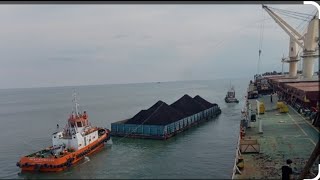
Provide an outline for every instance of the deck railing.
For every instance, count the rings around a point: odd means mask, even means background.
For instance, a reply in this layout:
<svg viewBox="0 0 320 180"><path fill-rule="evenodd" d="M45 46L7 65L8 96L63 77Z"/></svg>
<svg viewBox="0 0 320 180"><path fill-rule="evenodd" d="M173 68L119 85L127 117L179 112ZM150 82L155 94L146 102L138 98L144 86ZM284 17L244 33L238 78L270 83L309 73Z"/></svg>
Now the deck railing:
<svg viewBox="0 0 320 180"><path fill-rule="evenodd" d="M240 142L241 138L240 137L240 132L239 134L236 150L236 156L234 160L234 164L233 168L232 175L231 179L234 179L234 176L238 173L242 174L241 173L241 172L237 166L237 161L239 157L240 151Z"/></svg>

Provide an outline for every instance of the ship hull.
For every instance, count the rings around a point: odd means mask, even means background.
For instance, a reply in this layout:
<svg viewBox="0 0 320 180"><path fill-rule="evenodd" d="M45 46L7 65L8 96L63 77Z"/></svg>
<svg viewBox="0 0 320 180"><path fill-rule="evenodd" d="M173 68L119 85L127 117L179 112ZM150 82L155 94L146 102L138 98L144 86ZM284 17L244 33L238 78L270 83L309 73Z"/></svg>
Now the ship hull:
<svg viewBox="0 0 320 180"><path fill-rule="evenodd" d="M97 140L91 143L85 147L81 149L74 152L71 152L61 157L55 158L49 158L27 157L22 157L18 163L17 164L21 169L23 171L27 171L48 172L57 172L65 170L75 165L80 161L84 159L84 157L92 154L100 150L104 147L104 142L107 142L110 138L110 132L106 130L104 134L100 136Z"/></svg>
<svg viewBox="0 0 320 180"><path fill-rule="evenodd" d="M238 103L240 102L236 99L225 98L225 102L228 103Z"/></svg>

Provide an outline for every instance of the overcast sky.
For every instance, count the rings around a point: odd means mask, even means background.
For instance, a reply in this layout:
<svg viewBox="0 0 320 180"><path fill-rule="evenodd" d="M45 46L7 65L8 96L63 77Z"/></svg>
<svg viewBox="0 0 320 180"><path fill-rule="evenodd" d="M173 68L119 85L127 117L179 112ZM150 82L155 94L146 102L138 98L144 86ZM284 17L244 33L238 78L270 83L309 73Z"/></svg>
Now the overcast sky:
<svg viewBox="0 0 320 180"><path fill-rule="evenodd" d="M261 63L260 71L281 71L281 57L288 54L289 37L271 18L259 5L216 5L209 5L0 5L0 55L0 88L59 86L101 84L135 83L146 82L190 80L203 80L221 78L253 77L257 70L258 55L261 25L264 21ZM269 5L273 7L307 13L315 12L315 7L311 5ZM296 28L303 21L297 21L281 16ZM285 64L285 70L288 70L288 64Z"/></svg>

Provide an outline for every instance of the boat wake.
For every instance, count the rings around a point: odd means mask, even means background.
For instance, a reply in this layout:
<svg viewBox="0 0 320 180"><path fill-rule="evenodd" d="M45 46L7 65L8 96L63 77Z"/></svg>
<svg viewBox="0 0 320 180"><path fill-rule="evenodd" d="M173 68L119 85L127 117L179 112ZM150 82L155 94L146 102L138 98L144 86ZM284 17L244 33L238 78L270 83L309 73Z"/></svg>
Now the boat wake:
<svg viewBox="0 0 320 180"><path fill-rule="evenodd" d="M90 160L90 158L86 156L85 155L83 162L79 165L83 165L89 162Z"/></svg>
<svg viewBox="0 0 320 180"><path fill-rule="evenodd" d="M86 156L83 158L85 159L85 163L90 161L90 158Z"/></svg>
<svg viewBox="0 0 320 180"><path fill-rule="evenodd" d="M111 137L110 140L105 143L107 146L110 145L114 144L113 143Z"/></svg>

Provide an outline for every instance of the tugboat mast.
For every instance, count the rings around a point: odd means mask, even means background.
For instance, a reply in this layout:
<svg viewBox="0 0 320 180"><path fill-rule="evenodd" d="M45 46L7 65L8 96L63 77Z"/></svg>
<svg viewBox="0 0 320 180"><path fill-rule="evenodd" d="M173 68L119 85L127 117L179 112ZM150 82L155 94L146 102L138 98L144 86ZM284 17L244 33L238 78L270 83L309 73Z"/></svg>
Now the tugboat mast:
<svg viewBox="0 0 320 180"><path fill-rule="evenodd" d="M74 114L72 114L76 116L75 117L79 115L78 107L79 105L77 101L76 95L76 91L74 89L73 96L73 100L74 104L73 111Z"/></svg>

